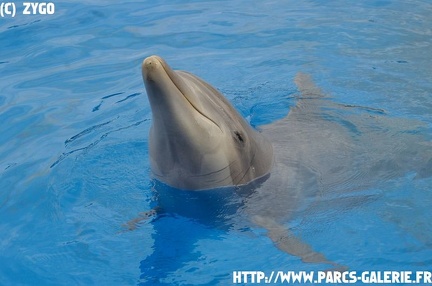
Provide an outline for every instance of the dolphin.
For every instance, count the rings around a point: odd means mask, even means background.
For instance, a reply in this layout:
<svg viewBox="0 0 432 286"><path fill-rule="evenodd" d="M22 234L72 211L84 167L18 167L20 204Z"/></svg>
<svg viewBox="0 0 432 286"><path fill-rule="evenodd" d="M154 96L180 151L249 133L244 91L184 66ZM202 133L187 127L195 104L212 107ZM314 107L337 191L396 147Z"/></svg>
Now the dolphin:
<svg viewBox="0 0 432 286"><path fill-rule="evenodd" d="M376 194L365 191L386 180L402 176L413 170L419 177L430 176L432 168L432 144L421 135L426 124L412 120L400 119L388 116L384 110L359 106L335 103L316 86L309 75L299 72L294 80L298 90L297 103L289 112L287 116L271 124L262 126L257 130L251 127L222 94L209 84L191 73L171 69L163 59L157 56L150 56L142 62L142 75L153 116L149 137L149 148L151 168L155 180L172 188L168 199L159 198L162 205L157 211L168 210L167 205L178 204L187 206L182 208L188 213L213 199L228 205L230 200L214 199L215 190L232 187L232 192L247 189L247 194L232 200L238 209L237 213L246 214L254 224L266 228L268 236L280 250L300 258L305 262L330 264L336 269L346 269L342 266L328 259L305 242L291 233L287 221L312 210L336 207L344 209L375 199ZM199 198L181 202L184 192L195 193ZM142 217L131 221L130 227L148 216L145 212ZM216 208L217 218L227 208ZM205 205L200 216L209 208ZM212 194L203 199L203 194Z"/></svg>

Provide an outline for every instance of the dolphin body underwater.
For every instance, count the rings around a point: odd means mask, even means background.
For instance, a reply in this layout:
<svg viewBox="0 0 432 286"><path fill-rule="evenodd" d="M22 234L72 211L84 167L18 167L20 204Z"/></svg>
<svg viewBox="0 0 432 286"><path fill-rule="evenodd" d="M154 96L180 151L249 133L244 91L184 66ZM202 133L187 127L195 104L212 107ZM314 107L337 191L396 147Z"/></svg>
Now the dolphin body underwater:
<svg viewBox="0 0 432 286"><path fill-rule="evenodd" d="M198 217L212 212L215 219L223 218L234 221L237 214L245 214L254 224L267 230L267 235L280 250L298 257L305 262L331 264L333 269L344 269L341 265L330 260L291 233L286 225L289 220L299 214L299 210L339 206L343 209L371 199L375 196L361 192L384 181L415 171L418 177L431 176L432 164L431 143L416 131L426 127L416 121L388 117L383 110L335 103L322 93L307 74L300 73L294 78L299 92L296 106L291 109L286 117L256 130L250 126L221 93L204 81L188 72L172 70L164 60L157 56L150 56L142 62L142 75L152 111L152 125L149 137L149 148L151 169L156 182L156 190L169 189L158 194L159 206L129 223L130 227L156 213L172 212ZM182 201L186 195L197 196L188 201Z"/></svg>

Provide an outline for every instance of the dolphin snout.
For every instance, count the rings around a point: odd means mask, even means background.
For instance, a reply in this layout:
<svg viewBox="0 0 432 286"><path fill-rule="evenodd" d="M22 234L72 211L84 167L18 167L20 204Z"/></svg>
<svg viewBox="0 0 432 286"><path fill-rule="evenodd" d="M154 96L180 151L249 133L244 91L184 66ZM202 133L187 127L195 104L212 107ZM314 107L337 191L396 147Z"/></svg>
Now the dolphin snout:
<svg viewBox="0 0 432 286"><path fill-rule="evenodd" d="M150 56L144 59L143 64L143 66L151 66L158 63L160 64L163 60L159 56L155 55L151 55L153 56Z"/></svg>
<svg viewBox="0 0 432 286"><path fill-rule="evenodd" d="M144 60L142 64L142 70L143 76L148 77L151 73L151 72L159 70L162 68L163 70L163 67L161 63L162 59L158 56L151 56L144 59Z"/></svg>

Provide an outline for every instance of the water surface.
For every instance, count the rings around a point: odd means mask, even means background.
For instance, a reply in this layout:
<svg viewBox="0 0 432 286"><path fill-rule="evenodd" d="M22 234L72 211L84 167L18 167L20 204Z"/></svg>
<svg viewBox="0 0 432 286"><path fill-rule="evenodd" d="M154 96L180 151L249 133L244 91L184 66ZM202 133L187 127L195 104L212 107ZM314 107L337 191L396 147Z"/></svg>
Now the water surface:
<svg viewBox="0 0 432 286"><path fill-rule="evenodd" d="M219 88L254 126L272 122L284 116L295 103L296 88L292 80L299 70L311 74L317 84L337 102L384 110L385 116L414 119L424 123L420 134L430 141L432 122L432 5L427 1L363 1L351 2L335 1L268 1L262 2L238 1L135 1L113 4L107 1L56 1L55 15L18 15L14 18L2 18L0 22L0 273L1 285L132 285L147 281L145 262L158 245L177 245L182 256L171 255L172 259L153 266L163 283L181 284L225 285L231 281L233 270L321 270L321 265L307 264L278 250L259 227L230 231L212 227L181 216L169 216L156 222L168 233L157 233L153 223L142 224L136 231L122 233L122 224L155 205L149 168L147 140L152 116L141 79L140 63L145 57L154 54L161 55L175 68L195 73ZM386 180L364 191L377 199L335 213L330 203L327 209L308 212L287 223L300 237L333 260L357 270L430 270L432 266L431 178L416 178L416 172L409 172L396 179ZM191 237L197 242L182 249Z"/></svg>

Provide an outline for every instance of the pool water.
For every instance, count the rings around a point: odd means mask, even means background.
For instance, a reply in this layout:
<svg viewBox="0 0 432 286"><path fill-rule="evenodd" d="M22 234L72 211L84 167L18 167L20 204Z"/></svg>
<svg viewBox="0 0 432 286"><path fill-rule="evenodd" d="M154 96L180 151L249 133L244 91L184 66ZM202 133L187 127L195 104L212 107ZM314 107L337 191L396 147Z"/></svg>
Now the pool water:
<svg viewBox="0 0 432 286"><path fill-rule="evenodd" d="M182 285L226 285L232 283L232 272L237 270L284 271L325 270L323 265L306 263L277 249L266 235L266 231L252 224L241 228L226 228L185 216L172 214L142 223L133 231L125 230L125 223L157 205L154 183L151 179L148 154L148 133L151 123L151 112L141 78L141 62L147 56L157 54L165 58L173 68L187 70L203 78L222 91L254 127L270 123L286 115L295 102L296 87L292 79L300 71L310 74L318 86L336 102L383 110L387 116L411 119L424 123L420 133L426 142L432 140L432 4L427 0L393 1L305 1L170 1L133 1L122 3L90 1L56 1L54 15L18 15L0 19L0 285L149 285L153 284ZM416 271L432 269L432 177L418 177L414 170L395 179L385 180L364 191L366 200L348 207L329 204L322 210L300 212L293 221L286 222L293 232L329 258L354 270L401 270Z"/></svg>

